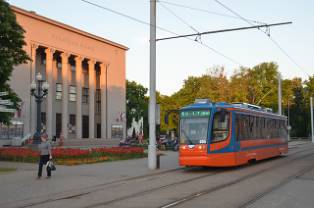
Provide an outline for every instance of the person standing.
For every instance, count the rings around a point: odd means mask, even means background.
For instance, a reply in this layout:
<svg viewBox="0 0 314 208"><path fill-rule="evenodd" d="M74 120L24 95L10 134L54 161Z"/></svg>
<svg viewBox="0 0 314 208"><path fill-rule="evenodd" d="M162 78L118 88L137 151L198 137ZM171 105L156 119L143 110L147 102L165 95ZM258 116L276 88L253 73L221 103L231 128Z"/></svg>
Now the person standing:
<svg viewBox="0 0 314 208"><path fill-rule="evenodd" d="M39 162L38 175L37 179L40 179L42 175L42 171L43 165L47 164L48 161L52 159L51 146L51 145L48 140L48 135L45 133L44 132L41 136L41 144L39 144L40 158ZM47 173L47 178L50 178L51 176L51 170L48 166L46 169Z"/></svg>

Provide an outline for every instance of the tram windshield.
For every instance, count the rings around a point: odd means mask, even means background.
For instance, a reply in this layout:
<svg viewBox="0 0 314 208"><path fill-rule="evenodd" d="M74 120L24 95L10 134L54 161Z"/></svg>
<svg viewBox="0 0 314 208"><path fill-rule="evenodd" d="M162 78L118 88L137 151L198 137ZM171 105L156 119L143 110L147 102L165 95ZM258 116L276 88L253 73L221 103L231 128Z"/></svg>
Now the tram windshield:
<svg viewBox="0 0 314 208"><path fill-rule="evenodd" d="M181 112L180 115L180 144L186 144L190 145L199 144L207 144L208 126L210 111L206 110L208 111L189 111Z"/></svg>

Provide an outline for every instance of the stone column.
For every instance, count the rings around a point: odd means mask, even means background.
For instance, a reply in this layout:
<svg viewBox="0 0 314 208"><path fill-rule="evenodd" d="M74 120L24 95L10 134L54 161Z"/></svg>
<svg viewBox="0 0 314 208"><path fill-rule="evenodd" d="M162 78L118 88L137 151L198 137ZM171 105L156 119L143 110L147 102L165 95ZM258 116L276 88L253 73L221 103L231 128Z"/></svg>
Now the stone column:
<svg viewBox="0 0 314 208"><path fill-rule="evenodd" d="M82 87L83 77L82 66L82 62L83 58L78 56L75 58L76 66L76 106L76 137L77 139L81 139L82 137Z"/></svg>
<svg viewBox="0 0 314 208"><path fill-rule="evenodd" d="M52 138L52 125L53 118L52 120L53 114L52 108L54 99L53 84L54 84L53 75L53 55L55 51L54 49L48 48L46 50L45 48L46 58L46 81L48 82L49 86L47 98L47 108L46 112L47 114L46 121L47 133L50 139L51 138Z"/></svg>
<svg viewBox="0 0 314 208"><path fill-rule="evenodd" d="M68 137L68 121L69 117L68 112L68 69L68 62L69 54L64 52L61 54L62 62L62 133L65 139L69 138Z"/></svg>
<svg viewBox="0 0 314 208"><path fill-rule="evenodd" d="M109 65L110 64L105 63L101 63L100 66L101 73L100 78L101 99L101 138L102 138L108 139L107 130L108 132L107 125L108 125L107 122L107 72Z"/></svg>
<svg viewBox="0 0 314 208"><path fill-rule="evenodd" d="M96 76L95 69L95 60L90 60L88 61L89 83L89 138L95 138L94 129L95 131L95 87L96 83L95 80Z"/></svg>
<svg viewBox="0 0 314 208"><path fill-rule="evenodd" d="M30 127L29 131L30 130L32 134L35 133L36 123L36 104L34 96L33 95L32 97L30 93L30 120L29 118ZM31 43L31 59L32 59L31 63L30 82L32 83L34 79L35 81L36 67L36 54L38 46L38 45L33 43L32 45Z"/></svg>

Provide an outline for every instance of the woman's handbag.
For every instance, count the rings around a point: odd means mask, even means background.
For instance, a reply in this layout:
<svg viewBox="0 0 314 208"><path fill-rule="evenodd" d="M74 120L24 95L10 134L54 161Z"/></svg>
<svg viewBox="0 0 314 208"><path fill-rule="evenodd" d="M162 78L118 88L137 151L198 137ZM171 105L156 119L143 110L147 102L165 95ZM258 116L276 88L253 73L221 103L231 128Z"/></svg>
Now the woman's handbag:
<svg viewBox="0 0 314 208"><path fill-rule="evenodd" d="M56 169L56 168L53 161L51 160L49 160L46 165L47 169L50 168L51 171L55 171Z"/></svg>

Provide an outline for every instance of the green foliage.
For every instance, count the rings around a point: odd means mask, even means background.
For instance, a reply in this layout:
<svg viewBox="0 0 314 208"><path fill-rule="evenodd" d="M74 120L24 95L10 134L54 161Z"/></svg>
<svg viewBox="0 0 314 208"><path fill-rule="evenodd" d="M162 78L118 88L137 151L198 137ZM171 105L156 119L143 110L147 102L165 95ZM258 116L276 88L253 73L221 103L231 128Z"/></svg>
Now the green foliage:
<svg viewBox="0 0 314 208"><path fill-rule="evenodd" d="M184 106L193 103L196 98L208 98L214 102L224 101L229 103L236 102L245 102L271 108L276 112L278 108L278 64L271 62L265 62L250 68L241 67L228 79L224 72L224 68L218 66L208 69L206 74L198 77L194 76L188 77L179 91L168 97L157 92L157 102L161 107L161 121L160 130L164 133L170 130L177 129L179 124L179 116L175 113L169 114L168 124L165 124L164 118L168 111L178 110ZM289 117L291 128L291 137L308 137L310 132L309 96L314 96L314 75L307 80L304 83L301 78L288 79L282 80L282 102L283 114ZM144 116L147 115L147 101L143 108ZM144 118L144 126L148 124ZM138 86L134 82L131 86Z"/></svg>
<svg viewBox="0 0 314 208"><path fill-rule="evenodd" d="M197 77L191 76L186 79L182 88L177 92L170 96L159 95L157 99L161 106L161 131L164 132L178 127L179 120L178 115L173 113L169 117L169 125L165 124L163 119L167 111L172 110L179 109L184 106L193 103L196 98L208 98L214 102L224 101L227 102L245 102L271 108L276 112L278 108L278 65L273 62L266 62L257 65L251 68L240 67L228 80L224 73L224 68L217 66L209 69L207 74ZM290 116L289 120L292 127L291 134L292 137L307 137L310 131L309 104L309 97L314 95L314 75L309 80L303 83L301 79L295 78L291 80L287 79L282 81L282 99L283 113L287 116L289 111Z"/></svg>
<svg viewBox="0 0 314 208"><path fill-rule="evenodd" d="M268 63L262 63L258 65L253 67L252 69L248 68L241 68L239 72L235 73L231 78L231 82L230 85L233 92L231 96L233 102L245 102L264 106L273 108L277 106L274 104L277 98L277 90L278 80L277 76L278 72L278 65L272 62Z"/></svg>
<svg viewBox="0 0 314 208"><path fill-rule="evenodd" d="M24 44L25 46L24 37L24 31L22 27L16 22L16 18L14 13L10 10L9 4L2 0L0 0L0 91L8 91L9 95L1 98L7 99L11 99L14 103L14 108L19 108L18 103L20 100L14 92L12 91L7 83L11 75L14 66L20 64L25 63L30 59L26 53L23 49ZM8 113L0 113L0 122L5 123L9 123L10 119L12 115Z"/></svg>

